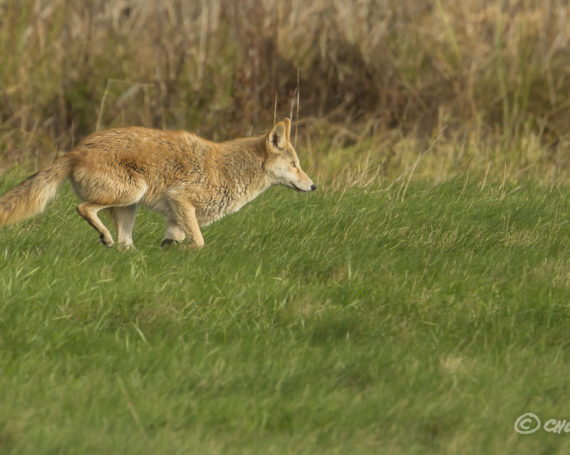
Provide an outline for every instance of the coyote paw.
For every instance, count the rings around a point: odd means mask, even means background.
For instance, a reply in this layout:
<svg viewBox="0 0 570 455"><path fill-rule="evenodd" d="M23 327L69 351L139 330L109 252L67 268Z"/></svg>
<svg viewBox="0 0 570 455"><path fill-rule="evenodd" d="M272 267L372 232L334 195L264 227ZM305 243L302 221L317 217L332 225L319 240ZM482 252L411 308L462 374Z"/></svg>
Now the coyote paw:
<svg viewBox="0 0 570 455"><path fill-rule="evenodd" d="M119 251L136 251L136 247L131 243L119 243L118 248Z"/></svg>
<svg viewBox="0 0 570 455"><path fill-rule="evenodd" d="M113 239L109 236L105 236L104 234L100 234L100 239L103 245L108 248L112 247L114 244L114 243Z"/></svg>
<svg viewBox="0 0 570 455"><path fill-rule="evenodd" d="M163 247L167 247L167 248L173 245L174 244L178 244L179 242L173 239L171 239L165 238L167 239L163 239L160 246Z"/></svg>

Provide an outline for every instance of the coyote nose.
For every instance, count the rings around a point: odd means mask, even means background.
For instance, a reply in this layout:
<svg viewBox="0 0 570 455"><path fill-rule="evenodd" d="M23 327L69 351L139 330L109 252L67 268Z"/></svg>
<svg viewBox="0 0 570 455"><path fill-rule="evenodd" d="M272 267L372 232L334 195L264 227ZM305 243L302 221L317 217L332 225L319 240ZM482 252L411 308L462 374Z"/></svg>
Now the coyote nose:
<svg viewBox="0 0 570 455"><path fill-rule="evenodd" d="M317 188L316 184L312 184L311 187L311 191L315 191Z"/></svg>

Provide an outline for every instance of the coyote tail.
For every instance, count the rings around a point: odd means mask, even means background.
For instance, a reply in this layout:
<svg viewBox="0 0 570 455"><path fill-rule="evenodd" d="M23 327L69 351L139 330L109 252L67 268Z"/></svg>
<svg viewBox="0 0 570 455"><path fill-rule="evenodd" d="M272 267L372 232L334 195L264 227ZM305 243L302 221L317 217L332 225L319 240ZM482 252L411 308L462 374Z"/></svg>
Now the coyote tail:
<svg viewBox="0 0 570 455"><path fill-rule="evenodd" d="M48 202L54 198L59 188L69 176L71 172L71 160L69 156L65 155L48 167L30 176L18 185L0 197L0 226L11 223L14 223L42 212L45 208Z"/></svg>

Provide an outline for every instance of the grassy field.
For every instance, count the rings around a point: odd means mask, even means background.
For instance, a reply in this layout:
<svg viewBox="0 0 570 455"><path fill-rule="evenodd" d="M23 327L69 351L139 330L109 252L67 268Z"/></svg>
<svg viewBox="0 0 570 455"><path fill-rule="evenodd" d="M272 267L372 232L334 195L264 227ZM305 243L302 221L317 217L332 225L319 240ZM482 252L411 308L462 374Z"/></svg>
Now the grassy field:
<svg viewBox="0 0 570 455"><path fill-rule="evenodd" d="M159 2L46 0L0 0L0 195L19 180L9 169L39 169L96 130L131 125L188 130L215 141L267 132L276 118L292 117L294 144L320 191L306 196L274 188L241 211L203 230L207 247L199 252L160 249L164 225L160 217L142 210L135 229L136 252L102 248L96 233L74 211L75 198L68 186L45 214L16 226L0 228L0 454L83 453L158 454L225 453L570 453L570 433L518 435L513 428L518 416L531 411L543 419L570 419L570 159L570 46L569 1L339 0L163 0Z"/></svg>
<svg viewBox="0 0 570 455"><path fill-rule="evenodd" d="M102 248L95 232L74 212L74 197L68 187L45 214L17 226L1 229L0 244L0 453L484 453L569 453L570 434L516 434L513 425L518 416L529 411L543 418L569 419L570 336L568 331L570 312L570 202L568 188L527 183L486 184L463 177L437 185L411 183L299 195L285 189L272 189L239 212L204 229L206 247L199 252L159 249L164 224L154 213L140 212L135 229L136 252ZM17 181L1 181L1 193Z"/></svg>

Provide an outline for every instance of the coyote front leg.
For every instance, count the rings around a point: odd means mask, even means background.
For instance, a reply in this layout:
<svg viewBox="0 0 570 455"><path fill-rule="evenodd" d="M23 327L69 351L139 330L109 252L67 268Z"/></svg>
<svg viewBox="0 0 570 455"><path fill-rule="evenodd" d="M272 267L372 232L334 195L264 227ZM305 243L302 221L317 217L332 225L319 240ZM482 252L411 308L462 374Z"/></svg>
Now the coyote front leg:
<svg viewBox="0 0 570 455"><path fill-rule="evenodd" d="M167 226L164 237L161 243L161 246L172 245L170 244L182 242L186 237L184 230L178 225L176 221L172 216L166 219Z"/></svg>
<svg viewBox="0 0 570 455"><path fill-rule="evenodd" d="M169 200L169 204L172 210L173 217L177 226L179 226L189 238L191 247L201 249L204 245L204 240L200 230L195 211L195 207L188 201L173 198ZM166 241L170 239L165 239L162 244L171 243Z"/></svg>

